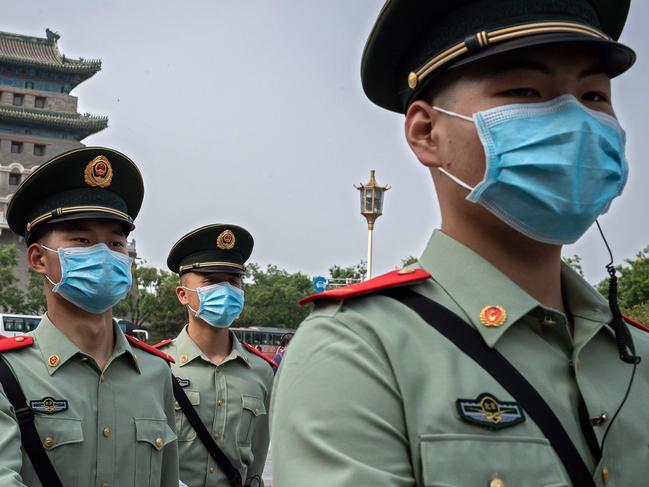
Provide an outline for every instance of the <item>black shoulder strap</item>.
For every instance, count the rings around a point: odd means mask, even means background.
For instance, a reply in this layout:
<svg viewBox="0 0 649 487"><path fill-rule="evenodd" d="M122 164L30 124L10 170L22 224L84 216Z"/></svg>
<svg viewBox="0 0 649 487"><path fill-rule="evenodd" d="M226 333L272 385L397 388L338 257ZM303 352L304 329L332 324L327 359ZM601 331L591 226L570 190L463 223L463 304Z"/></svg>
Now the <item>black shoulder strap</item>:
<svg viewBox="0 0 649 487"><path fill-rule="evenodd" d="M544 434L561 460L574 486L583 487L595 487L596 485L590 472L570 438L558 419L544 399L507 359L496 350L488 347L479 333L454 313L435 302L407 288L402 287L383 291L382 294L398 301L415 311L426 322L437 330L477 363L495 379L518 401Z"/></svg>
<svg viewBox="0 0 649 487"><path fill-rule="evenodd" d="M42 485L50 487L63 487L63 486L44 448L34 422L34 412L28 405L23 392L17 380L6 362L0 356L0 382L7 398L13 407L17 418L21 434L21 439L22 445L29 458L38 477Z"/></svg>
<svg viewBox="0 0 649 487"><path fill-rule="evenodd" d="M232 487L242 487L242 480L240 472L234 467L229 459L219 447L204 424L201 420L184 391L174 375L172 382L174 395L181 409L196 432L200 440L211 456L228 478Z"/></svg>

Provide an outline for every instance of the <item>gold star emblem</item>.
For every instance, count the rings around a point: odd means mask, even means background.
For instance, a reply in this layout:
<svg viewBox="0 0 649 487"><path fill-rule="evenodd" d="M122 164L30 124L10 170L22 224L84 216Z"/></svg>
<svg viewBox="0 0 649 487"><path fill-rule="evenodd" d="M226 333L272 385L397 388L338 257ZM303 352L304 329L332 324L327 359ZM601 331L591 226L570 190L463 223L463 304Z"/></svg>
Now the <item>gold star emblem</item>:
<svg viewBox="0 0 649 487"><path fill-rule="evenodd" d="M217 247L222 250L230 250L234 248L236 241L235 234L229 229L222 232L217 238Z"/></svg>
<svg viewBox="0 0 649 487"><path fill-rule="evenodd" d="M91 160L87 165L84 172L84 180L87 186L105 188L111 185L113 175L112 167L107 157L100 155Z"/></svg>

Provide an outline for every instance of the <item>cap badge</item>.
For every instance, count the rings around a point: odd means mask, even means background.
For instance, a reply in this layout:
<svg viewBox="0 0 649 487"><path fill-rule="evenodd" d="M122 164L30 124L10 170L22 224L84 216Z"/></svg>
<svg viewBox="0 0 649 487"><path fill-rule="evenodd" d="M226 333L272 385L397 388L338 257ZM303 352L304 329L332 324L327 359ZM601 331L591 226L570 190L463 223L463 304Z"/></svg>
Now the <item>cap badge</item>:
<svg viewBox="0 0 649 487"><path fill-rule="evenodd" d="M498 305L489 305L482 309L480 313L480 321L484 326L489 327L499 327L504 324L507 318L507 312L502 306Z"/></svg>
<svg viewBox="0 0 649 487"><path fill-rule="evenodd" d="M222 250L230 250L234 248L236 241L235 234L229 229L224 231L218 236L217 241L217 247Z"/></svg>
<svg viewBox="0 0 649 487"><path fill-rule="evenodd" d="M91 160L86 166L84 173L84 179L86 184L92 187L106 188L111 185L113 174L112 167L107 157L100 155Z"/></svg>

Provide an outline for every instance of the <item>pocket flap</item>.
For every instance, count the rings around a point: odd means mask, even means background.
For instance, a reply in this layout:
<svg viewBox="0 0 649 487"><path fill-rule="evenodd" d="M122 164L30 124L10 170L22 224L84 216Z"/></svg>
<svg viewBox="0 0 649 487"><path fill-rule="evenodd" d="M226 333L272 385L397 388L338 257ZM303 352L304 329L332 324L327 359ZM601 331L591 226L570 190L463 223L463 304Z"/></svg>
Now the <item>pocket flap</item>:
<svg viewBox="0 0 649 487"><path fill-rule="evenodd" d="M184 391L189 400L191 405L194 406L198 406L200 403L200 395L199 391L195 390L189 390L185 389ZM175 401L175 409L176 411L180 411L181 409L179 404L178 401Z"/></svg>
<svg viewBox="0 0 649 487"><path fill-rule="evenodd" d="M148 443L156 449L161 450L166 445L177 439L176 435L167 423L167 419L155 419L135 418L136 436L136 440L139 442L144 442Z"/></svg>
<svg viewBox="0 0 649 487"><path fill-rule="evenodd" d="M253 396L246 395L242 395L243 408L249 410L255 416L265 415L267 412L264 403L260 398Z"/></svg>
<svg viewBox="0 0 649 487"><path fill-rule="evenodd" d="M39 416L35 418L36 427L43 444L46 449L53 449L63 445L83 442L83 432L80 418L69 418L46 416Z"/></svg>

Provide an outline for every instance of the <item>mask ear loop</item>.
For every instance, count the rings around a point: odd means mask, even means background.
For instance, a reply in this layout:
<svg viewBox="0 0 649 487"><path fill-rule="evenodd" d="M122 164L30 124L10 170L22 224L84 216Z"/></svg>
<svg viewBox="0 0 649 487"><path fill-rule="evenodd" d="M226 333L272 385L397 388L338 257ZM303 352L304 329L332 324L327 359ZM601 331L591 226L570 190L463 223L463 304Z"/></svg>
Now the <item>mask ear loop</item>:
<svg viewBox="0 0 649 487"><path fill-rule="evenodd" d="M187 291L198 292L197 289L195 289L189 288L183 285L180 286ZM193 312L196 317L197 311L192 308L189 304L186 304L187 308Z"/></svg>
<svg viewBox="0 0 649 487"><path fill-rule="evenodd" d="M41 247L51 252L58 254L58 251L48 247L42 244L39 244ZM54 283L51 278L47 275L43 276L48 280L50 284L54 287L58 284L56 283Z"/></svg>
<svg viewBox="0 0 649 487"><path fill-rule="evenodd" d="M620 359L626 363L636 365L640 363L641 357L634 355L635 351L630 334L626 325L618 303L618 284L612 251L605 237L598 220L596 220L597 227L606 247L610 257L610 262L605 266L609 275L609 294L608 299L613 318L609 325L614 331Z"/></svg>

